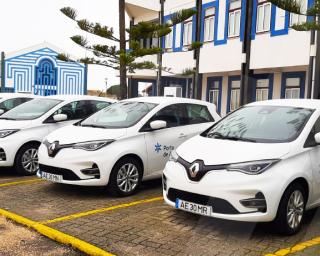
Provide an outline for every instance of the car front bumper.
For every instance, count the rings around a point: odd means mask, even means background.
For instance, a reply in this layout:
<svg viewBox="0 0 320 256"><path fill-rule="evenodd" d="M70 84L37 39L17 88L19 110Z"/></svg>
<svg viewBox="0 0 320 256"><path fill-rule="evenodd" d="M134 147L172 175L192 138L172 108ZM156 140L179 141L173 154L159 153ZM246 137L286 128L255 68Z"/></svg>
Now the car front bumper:
<svg viewBox="0 0 320 256"><path fill-rule="evenodd" d="M58 181L53 181L61 183L73 185L92 186L104 186L108 184L110 173L114 164L112 159L108 159L108 155L105 150L91 151L87 151L79 149L64 149L59 152L54 158L49 157L46 146L42 144L39 149L39 160L40 170L37 175L41 178L41 172L45 172L51 174L62 175L62 180ZM83 173L83 170L93 169L91 168L95 168L99 170L99 175L87 175Z"/></svg>
<svg viewBox="0 0 320 256"><path fill-rule="evenodd" d="M166 203L176 208L176 199L178 199L202 205L208 205L212 207L211 217L237 221L256 222L271 222L276 216L278 207L283 190L282 189L284 185L282 179L274 179L270 171L259 175L248 175L238 172L229 172L225 170L212 171L208 173L198 182L194 182L189 179L187 175L187 171L181 164L169 161L166 166L163 175L163 181L164 185L163 194ZM255 199L257 195L263 195L266 205L265 209L244 206L243 200L250 200Z"/></svg>

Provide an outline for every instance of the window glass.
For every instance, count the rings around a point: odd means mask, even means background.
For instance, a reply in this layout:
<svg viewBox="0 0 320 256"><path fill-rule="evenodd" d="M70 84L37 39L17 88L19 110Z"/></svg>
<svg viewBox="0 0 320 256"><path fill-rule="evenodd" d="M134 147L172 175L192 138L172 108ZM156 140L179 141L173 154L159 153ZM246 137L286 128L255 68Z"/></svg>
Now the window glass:
<svg viewBox="0 0 320 256"><path fill-rule="evenodd" d="M0 118L3 119L24 120L32 120L38 118L46 113L51 109L63 101L52 99L45 98L43 99L34 99L30 101L20 105L2 115Z"/></svg>
<svg viewBox="0 0 320 256"><path fill-rule="evenodd" d="M32 99L33 98L12 98L14 99L9 99L4 101L0 103L0 109L4 110L4 112L8 112L7 111L12 109L19 105L28 101Z"/></svg>
<svg viewBox="0 0 320 256"><path fill-rule="evenodd" d="M210 90L209 93L209 102L215 104L217 107L219 103L219 94L220 94L219 90L215 89L216 90Z"/></svg>
<svg viewBox="0 0 320 256"><path fill-rule="evenodd" d="M240 31L241 13L241 0L235 0L230 2L229 8L228 35L230 37L236 37L240 35Z"/></svg>
<svg viewBox="0 0 320 256"><path fill-rule="evenodd" d="M184 26L183 43L186 47L186 45L191 45L192 41L192 21L189 21L185 23Z"/></svg>
<svg viewBox="0 0 320 256"><path fill-rule="evenodd" d="M286 87L300 87L300 78L287 78L286 81Z"/></svg>
<svg viewBox="0 0 320 256"><path fill-rule="evenodd" d="M270 26L271 8L271 4L269 3L266 3L258 5L257 10L257 29L256 27L257 32L263 32L268 31L270 30Z"/></svg>
<svg viewBox="0 0 320 256"><path fill-rule="evenodd" d="M136 124L156 106L156 104L141 102L135 102L126 101L122 102L119 102L111 105L92 115L83 121L81 122L81 126L88 126L108 128L127 128L132 126Z"/></svg>
<svg viewBox="0 0 320 256"><path fill-rule="evenodd" d="M229 9L236 9L241 8L241 0L232 0L230 1L230 5Z"/></svg>
<svg viewBox="0 0 320 256"><path fill-rule="evenodd" d="M286 88L285 93L285 98L288 99L296 99L300 98L300 87L301 79L299 78L286 78L285 83Z"/></svg>
<svg viewBox="0 0 320 256"><path fill-rule="evenodd" d="M269 90L267 89L256 89L256 101L261 101L268 100L268 98Z"/></svg>
<svg viewBox="0 0 320 256"><path fill-rule="evenodd" d="M253 140L260 143L278 143L291 141L298 137L304 126L314 111L310 109L289 107L271 106L249 106L240 109L232 113L223 119L207 133L208 137L211 134L213 138L215 133L223 137Z"/></svg>
<svg viewBox="0 0 320 256"><path fill-rule="evenodd" d="M206 9L205 13L204 30L204 40L205 42L209 41L213 41L214 37L214 20L215 8L213 7L211 8Z"/></svg>
<svg viewBox="0 0 320 256"><path fill-rule="evenodd" d="M149 122L149 123L156 120L160 120L165 121L167 122L167 126L168 128L186 125L188 124L188 119L184 105L185 104L174 104L176 105L171 105L162 109L153 116Z"/></svg>
<svg viewBox="0 0 320 256"><path fill-rule="evenodd" d="M297 24L301 24L305 22L306 22L306 15L300 15L292 13L290 13L290 26ZM299 0L299 2L301 9L301 13L302 13L306 14L307 6L307 1L303 0Z"/></svg>
<svg viewBox="0 0 320 256"><path fill-rule="evenodd" d="M186 107L188 119L188 123L191 124L196 124L209 122L213 122L214 120L207 108L208 107L200 105L192 104L187 104Z"/></svg>
<svg viewBox="0 0 320 256"><path fill-rule="evenodd" d="M165 36L165 48L169 49L172 48L173 44L173 28L170 33Z"/></svg>

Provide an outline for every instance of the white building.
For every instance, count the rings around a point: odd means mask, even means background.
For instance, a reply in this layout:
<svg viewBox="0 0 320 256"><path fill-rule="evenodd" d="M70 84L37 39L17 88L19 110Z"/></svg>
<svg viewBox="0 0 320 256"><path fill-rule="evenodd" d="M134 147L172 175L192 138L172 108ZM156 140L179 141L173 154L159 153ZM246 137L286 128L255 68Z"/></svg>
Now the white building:
<svg viewBox="0 0 320 256"><path fill-rule="evenodd" d="M310 53L310 32L298 32L290 28L291 24L303 21L306 17L288 13L272 5L264 0L255 0L253 14L251 61L251 67L254 71L254 80L256 100L276 98L304 98L307 94L307 84ZM203 99L216 103L222 115L238 107L240 99L240 72L243 59L242 51L245 17L244 13L246 0L203 0L201 41L204 43L200 54L200 71L202 78L202 86L199 90ZM190 92L189 80L178 75L182 73L184 69L194 68L193 52L187 50L195 36L195 17L185 22L174 26L171 34L165 38L165 53L163 57L163 66L172 69L172 73L163 73L163 86L177 86L182 87L183 96L188 96ZM143 21L151 21L158 20L160 7L159 0L127 0L126 9L134 24ZM165 20L169 21L172 14L182 9L195 7L195 0L165 0ZM131 83L133 90L141 82L156 83L156 72L148 70L141 70L132 75ZM313 4L313 0L302 0L306 6ZM145 40L144 45L152 45L153 40ZM146 58L157 62L157 56L150 56Z"/></svg>

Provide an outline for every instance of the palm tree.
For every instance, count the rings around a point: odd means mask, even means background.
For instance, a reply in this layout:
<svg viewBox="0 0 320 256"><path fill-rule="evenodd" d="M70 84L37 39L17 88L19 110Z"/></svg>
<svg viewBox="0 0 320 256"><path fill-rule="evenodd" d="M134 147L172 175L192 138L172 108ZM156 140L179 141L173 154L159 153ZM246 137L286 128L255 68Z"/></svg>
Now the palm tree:
<svg viewBox="0 0 320 256"><path fill-rule="evenodd" d="M125 57L126 49L126 38L125 9L125 0L119 0L119 21L120 41L120 51L122 52L120 55L120 91L121 93L120 98L122 99L127 98L127 73Z"/></svg>

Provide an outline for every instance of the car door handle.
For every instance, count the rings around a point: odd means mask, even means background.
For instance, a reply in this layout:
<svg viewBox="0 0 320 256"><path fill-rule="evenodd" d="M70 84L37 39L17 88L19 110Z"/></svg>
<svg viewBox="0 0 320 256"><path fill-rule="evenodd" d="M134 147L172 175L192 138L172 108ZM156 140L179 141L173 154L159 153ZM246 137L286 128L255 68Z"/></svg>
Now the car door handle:
<svg viewBox="0 0 320 256"><path fill-rule="evenodd" d="M187 134L186 136L185 134L181 133L178 138L182 139L183 138L187 138Z"/></svg>

